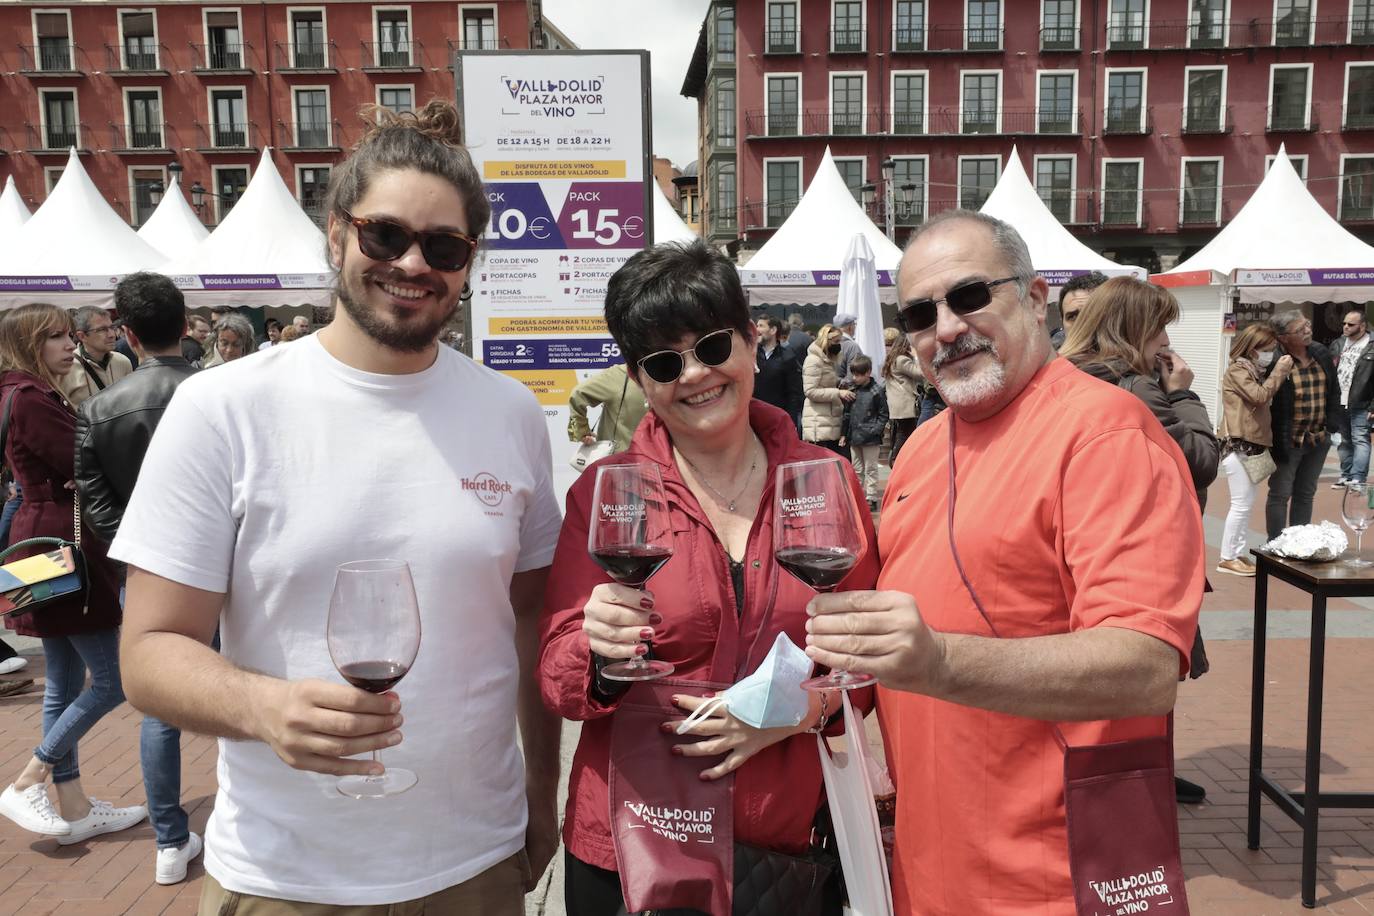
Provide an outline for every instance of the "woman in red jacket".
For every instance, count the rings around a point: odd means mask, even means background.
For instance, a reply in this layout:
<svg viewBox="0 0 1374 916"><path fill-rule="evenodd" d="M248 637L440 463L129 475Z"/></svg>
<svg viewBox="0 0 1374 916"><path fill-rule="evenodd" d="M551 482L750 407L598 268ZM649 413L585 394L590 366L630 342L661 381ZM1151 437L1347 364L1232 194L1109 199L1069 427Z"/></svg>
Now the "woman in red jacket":
<svg viewBox="0 0 1374 916"><path fill-rule="evenodd" d="M572 765L564 830L567 910L576 916L612 916L623 904L609 817L608 780L612 727L625 686L599 676L605 663L642 654L649 639L655 656L675 665L674 677L732 684L755 670L783 631L798 647L805 647L806 606L814 593L784 572L772 558L773 476L779 463L833 457L832 452L800 441L788 414L752 398L755 364L755 332L736 270L726 259L699 243L656 246L632 257L609 281L605 309L608 325L651 409L634 434L629 450L599 463L654 463L662 476L670 509L674 554L643 591L612 583L587 554L588 518L596 472L588 469L568 493L566 516L551 572L541 635L540 684L546 706L564 717L585 722ZM839 706L834 694L811 694L809 712L796 727L755 729L718 708L668 751L700 760L702 780L713 780L734 772L734 838L745 844L794 855L805 853L815 817L825 800L816 742L805 732L832 719ZM869 546L841 588L870 588L878 572L871 518L862 512ZM667 722L674 726L704 701L699 695L675 697L681 714ZM864 505L857 481L846 462L845 469L857 505ZM854 701L872 702L865 690Z"/></svg>
<svg viewBox="0 0 1374 916"><path fill-rule="evenodd" d="M104 546L84 524L81 545L86 558L89 586L87 595L50 603L33 612L13 616L11 624L19 634L42 638L46 663L42 724L44 737L23 769L0 795L0 813L29 831L56 837L63 846L134 825L147 816L144 806L121 808L87 797L80 783L76 743L89 729L124 700L118 669L118 629L121 617L116 574L106 557ZM74 538L74 492L75 412L60 394L60 378L72 369L74 351L69 318L62 309L46 304L28 304L6 314L0 324L0 405L11 405L5 457L25 495L9 535L11 544L33 537ZM55 785L60 814L53 808L46 785L50 778ZM42 551L41 546L10 557L9 562ZM88 669L92 685L84 686Z"/></svg>

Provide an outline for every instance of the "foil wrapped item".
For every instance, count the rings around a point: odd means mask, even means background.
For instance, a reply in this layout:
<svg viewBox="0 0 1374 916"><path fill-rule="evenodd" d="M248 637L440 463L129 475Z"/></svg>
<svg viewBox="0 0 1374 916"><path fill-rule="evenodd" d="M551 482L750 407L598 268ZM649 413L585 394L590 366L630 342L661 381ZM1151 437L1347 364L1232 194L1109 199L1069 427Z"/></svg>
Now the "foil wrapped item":
<svg viewBox="0 0 1374 916"><path fill-rule="evenodd" d="M1334 560L1348 549L1348 537L1342 528L1330 521L1323 521L1318 524L1299 525L1284 529L1278 537L1264 545L1262 549L1278 556L1307 561L1318 562Z"/></svg>

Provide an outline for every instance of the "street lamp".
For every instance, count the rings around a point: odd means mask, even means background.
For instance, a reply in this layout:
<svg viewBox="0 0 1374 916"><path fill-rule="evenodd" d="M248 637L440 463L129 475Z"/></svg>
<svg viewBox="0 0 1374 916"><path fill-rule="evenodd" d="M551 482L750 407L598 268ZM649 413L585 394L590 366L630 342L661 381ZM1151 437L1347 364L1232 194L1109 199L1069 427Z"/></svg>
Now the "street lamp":
<svg viewBox="0 0 1374 916"><path fill-rule="evenodd" d="M161 181L155 180L148 185L147 193L150 202L153 207L157 207L161 202L164 192L164 188Z"/></svg>
<svg viewBox="0 0 1374 916"><path fill-rule="evenodd" d="M901 197L901 201L904 211L909 214L914 203L915 195L917 186L913 183L908 182L900 186Z"/></svg>
<svg viewBox="0 0 1374 916"><path fill-rule="evenodd" d="M895 234L893 204L893 183L895 171L895 161L891 158L886 158L880 165L884 189L884 213L885 233L890 240L895 240Z"/></svg>
<svg viewBox="0 0 1374 916"><path fill-rule="evenodd" d="M860 189L863 206L866 212L872 212L873 210L876 197L876 185L870 182L862 185Z"/></svg>
<svg viewBox="0 0 1374 916"><path fill-rule="evenodd" d="M170 183L179 188L180 179L184 168L178 161L174 159L168 164L167 168L170 178Z"/></svg>
<svg viewBox="0 0 1374 916"><path fill-rule="evenodd" d="M196 180L191 187L192 203L197 212L201 211L204 204L204 198L207 190Z"/></svg>

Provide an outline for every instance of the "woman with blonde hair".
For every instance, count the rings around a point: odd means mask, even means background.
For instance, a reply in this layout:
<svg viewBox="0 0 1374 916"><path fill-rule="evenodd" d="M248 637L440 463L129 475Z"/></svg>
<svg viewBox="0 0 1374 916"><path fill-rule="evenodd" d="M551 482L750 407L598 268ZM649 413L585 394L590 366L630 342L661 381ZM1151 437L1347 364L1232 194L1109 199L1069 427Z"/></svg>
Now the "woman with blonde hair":
<svg viewBox="0 0 1374 916"><path fill-rule="evenodd" d="M1243 458L1263 455L1273 444L1270 405L1278 389L1293 371L1293 358L1286 354L1277 358L1278 334L1266 323L1260 322L1246 326L1235 336L1229 355L1231 361L1222 379L1222 416L1218 431L1222 455L1221 468L1226 473L1231 499L1220 548L1219 572L1248 577L1255 576L1255 566L1245 558L1249 518L1258 489L1258 482L1252 481L1243 462Z"/></svg>
<svg viewBox="0 0 1374 916"><path fill-rule="evenodd" d="M848 449L840 446L845 405L857 397L853 391L840 388L838 371L843 333L837 328L828 324L822 327L807 352L802 368L804 401L802 415L802 437L804 441L817 444L849 459Z"/></svg>
<svg viewBox="0 0 1374 916"><path fill-rule="evenodd" d="M122 619L116 575L98 538L83 523L81 541L88 585L86 594L46 603L39 610L10 617L10 625L21 635L41 638L46 662L41 741L17 776L0 794L0 813L28 831L56 837L62 846L132 826L147 817L144 806L121 808L88 797L81 786L76 744L103 716L124 702L118 663L118 633ZM74 449L76 413L60 393L60 379L72 369L75 351L68 314L54 305L33 303L19 307L0 320L0 403L9 417L4 456L25 496L13 522L10 544L37 537L75 538ZM44 547L20 550L5 562L41 553ZM47 781L54 783L60 814L54 809L47 793Z"/></svg>

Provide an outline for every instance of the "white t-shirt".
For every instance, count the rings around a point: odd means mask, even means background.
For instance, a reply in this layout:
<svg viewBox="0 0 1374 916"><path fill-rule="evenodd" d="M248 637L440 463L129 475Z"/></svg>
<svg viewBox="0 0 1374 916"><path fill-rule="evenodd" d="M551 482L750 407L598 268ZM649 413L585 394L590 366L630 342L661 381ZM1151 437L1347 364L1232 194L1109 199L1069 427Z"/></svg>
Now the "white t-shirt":
<svg viewBox="0 0 1374 916"><path fill-rule="evenodd" d="M221 618L222 652L233 664L285 679L318 678L344 684L331 662L326 641L327 612L337 564L385 556L409 561L422 613L422 642L414 666L396 688L402 701L403 742L383 752L382 762L414 770L420 782L408 792L378 801L355 800L337 793L334 777L292 770L264 742L220 740L217 795L206 838L206 870L230 891L309 902L368 905L415 899L463 882L521 849L526 823L523 762L517 746L518 667L509 586L512 574L551 564L561 520L551 484L550 448L542 411L524 387L443 346L431 368L407 376L374 375L345 366L311 337L189 378L177 391L149 450L110 556L180 583L228 595Z"/></svg>

